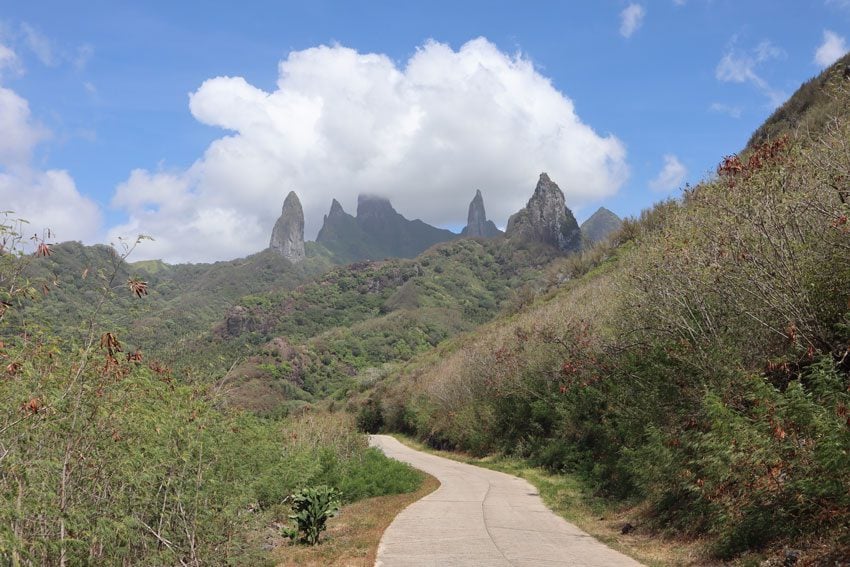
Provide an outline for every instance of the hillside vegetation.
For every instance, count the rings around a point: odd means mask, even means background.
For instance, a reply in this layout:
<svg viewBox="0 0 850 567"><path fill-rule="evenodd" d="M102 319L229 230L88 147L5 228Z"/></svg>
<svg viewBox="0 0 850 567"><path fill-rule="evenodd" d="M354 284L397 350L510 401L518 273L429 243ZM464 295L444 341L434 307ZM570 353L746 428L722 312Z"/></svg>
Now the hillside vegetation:
<svg viewBox="0 0 850 567"><path fill-rule="evenodd" d="M410 433L434 446L462 449L476 454L505 453L524 457L550 470L578 472L594 482L600 494L616 500L645 502L644 525L672 534L709 537L715 557L727 560L781 541L806 546L824 562L850 555L850 341L850 191L848 187L850 122L843 112L832 116L815 135L780 136L751 150L746 158L728 157L719 166L717 176L627 222L609 249L590 258L584 274L514 316L500 319L418 358L376 386L361 405L362 425ZM827 96L850 108L849 92L835 73Z"/></svg>
<svg viewBox="0 0 850 567"><path fill-rule="evenodd" d="M0 565L187 565L218 564L263 565L270 562L261 535L287 519L286 496L301 488L325 484L341 490L343 502L416 490L423 476L367 447L364 436L355 432L352 416L306 411L284 420L269 420L229 408L215 383L176 373L123 341L124 323L141 312L150 285L128 274L127 253L103 247L87 249L74 244L53 247L38 241L35 255L20 254L20 237L13 223L0 222L0 387L0 535ZM52 311L55 304L66 307L60 314Z"/></svg>
<svg viewBox="0 0 850 567"><path fill-rule="evenodd" d="M228 394L236 404L264 413L286 411L305 402L328 397L344 399L350 391L366 387L390 368L432 348L458 333L469 331L507 309L513 309L527 294L522 291L536 285L544 268L557 254L552 248L542 245L498 239L465 239L438 245L416 259L357 263L332 270L295 289L245 296L219 326L218 336L200 345L195 357L217 352L224 363L240 362L227 373Z"/></svg>
<svg viewBox="0 0 850 567"><path fill-rule="evenodd" d="M123 257L132 249L146 244L144 239L131 245L123 243L116 249L106 245L85 246L77 242L65 242L48 248L49 253L32 262L25 263L22 277L38 284L38 300L20 303L20 308L10 312L6 322L10 329L18 329L29 323L51 327L57 336L78 340L88 329L78 327L79 322L88 320L99 293L97 281L108 275L117 282L126 282L130 277L146 283L146 294L137 299L130 294L120 294L102 308L97 316L132 345L144 348L146 352L173 362L178 358L180 348L208 332L227 309L247 294L291 288L326 270L332 265L319 248L298 266L268 250L241 259L205 264L169 265L159 261L127 262Z"/></svg>

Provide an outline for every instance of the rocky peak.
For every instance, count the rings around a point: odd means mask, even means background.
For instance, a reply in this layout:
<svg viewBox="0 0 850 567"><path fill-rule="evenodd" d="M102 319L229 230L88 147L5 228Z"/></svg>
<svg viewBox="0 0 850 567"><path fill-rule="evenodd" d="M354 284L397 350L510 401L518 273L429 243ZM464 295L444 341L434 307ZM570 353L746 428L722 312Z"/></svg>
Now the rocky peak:
<svg viewBox="0 0 850 567"><path fill-rule="evenodd" d="M487 220L484 205L483 197L480 190L476 190L476 193L469 206L467 224L461 233L461 236L490 238L503 234L492 221Z"/></svg>
<svg viewBox="0 0 850 567"><path fill-rule="evenodd" d="M357 209L357 216L358 220L364 220L384 218L398 215L388 199L383 197L372 195L364 195L362 194L358 196Z"/></svg>
<svg viewBox="0 0 850 567"><path fill-rule="evenodd" d="M505 235L511 238L515 237L542 242L552 245L564 252L571 252L581 248L581 231L571 211L566 207L564 195L556 183L552 181L546 173L541 173L533 194L525 208L510 217Z"/></svg>
<svg viewBox="0 0 850 567"><path fill-rule="evenodd" d="M283 205L281 215L275 224L271 235L270 248L292 262L300 262L305 258L304 235L304 217L302 205L295 192L291 191L286 198Z"/></svg>
<svg viewBox="0 0 850 567"><path fill-rule="evenodd" d="M622 220L614 213L604 207L601 207L581 225L581 231L586 245L592 245L607 238L622 226Z"/></svg>
<svg viewBox="0 0 850 567"><path fill-rule="evenodd" d="M346 214L340 203L334 198L332 202L330 210L326 218L333 218L341 216Z"/></svg>

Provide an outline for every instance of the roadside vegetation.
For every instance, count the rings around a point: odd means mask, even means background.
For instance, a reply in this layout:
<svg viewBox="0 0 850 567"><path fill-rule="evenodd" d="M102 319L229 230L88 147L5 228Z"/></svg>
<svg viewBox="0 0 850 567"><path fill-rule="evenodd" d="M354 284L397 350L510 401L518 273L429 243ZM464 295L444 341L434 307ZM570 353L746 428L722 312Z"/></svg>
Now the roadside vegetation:
<svg viewBox="0 0 850 567"><path fill-rule="evenodd" d="M50 310L28 311L22 309L52 292L51 283L33 279L38 264L62 254L45 240L36 240L33 254L22 254L19 226L8 220L0 223L0 401L0 563L15 565L136 565L265 564L271 561L266 542L256 540L256 533L285 521L291 510L286 497L303 488L324 485L336 489L342 503L418 489L423 476L367 447L364 435L357 433L351 416L306 409L285 419L267 419L227 406L221 388L213 381L192 380L123 342L121 327L105 316L131 300L141 302L150 292L148 282L122 271L133 246L101 251L106 259L103 268L81 276L87 283L85 317L50 326ZM56 330L70 328L77 332L62 334Z"/></svg>
<svg viewBox="0 0 850 567"><path fill-rule="evenodd" d="M461 449L474 455L509 454L550 471L577 474L591 485L595 494L616 502L638 502L643 506L633 522L649 532L708 540L708 556L726 561L792 544L808 549L811 562L850 558L850 346L850 194L848 188L850 121L836 115L819 132L784 135L720 163L716 176L626 223L614 242L570 261L577 275L512 317L500 319L416 359L378 385L361 403L360 424L408 433L434 447ZM850 99L836 72L830 96Z"/></svg>

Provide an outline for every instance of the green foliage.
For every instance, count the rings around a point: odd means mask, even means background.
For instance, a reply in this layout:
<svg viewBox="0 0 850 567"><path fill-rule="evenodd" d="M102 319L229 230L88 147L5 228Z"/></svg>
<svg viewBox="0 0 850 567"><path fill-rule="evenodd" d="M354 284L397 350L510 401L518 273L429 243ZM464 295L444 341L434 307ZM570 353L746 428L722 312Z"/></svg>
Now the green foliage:
<svg viewBox="0 0 850 567"><path fill-rule="evenodd" d="M0 283L5 303L0 318L0 400L0 561L4 564L260 564L263 556L252 535L274 520L287 494L301 486L318 484L332 477L335 484L351 488L349 500L408 487L402 482L364 485L365 468L380 468L389 460L369 449L350 416L304 410L284 420L262 419L252 414L228 409L218 384L181 375L124 343L122 333L110 329L137 307L128 308L132 301L145 302L126 286L129 246L122 252L81 248L65 258L62 254L78 245L39 248L35 256L18 253L19 238L9 225L1 224L0 236L5 252L0 255ZM92 252L105 263L59 294L33 308L44 275L73 279L63 270L78 270L75 261ZM68 299L67 319L51 326L50 304ZM400 471L389 479L420 479ZM290 373L287 360L273 368Z"/></svg>
<svg viewBox="0 0 850 567"><path fill-rule="evenodd" d="M263 403L270 402L282 376L310 396L343 398L347 392L369 385L373 371L407 360L493 317L511 301L517 287L534 285L541 268L554 256L551 249L496 239L492 240L459 240L439 245L416 259L358 263L335 269L295 289L266 294L257 294L241 299L238 324L224 323L225 329L235 329L218 340L201 343L205 351L218 353L225 359L249 352L245 362L233 369L228 377L237 387L234 403L268 413ZM284 355L269 345L282 340L291 346ZM293 396L285 394L273 403L282 404Z"/></svg>
<svg viewBox="0 0 850 567"><path fill-rule="evenodd" d="M300 535L300 542L312 545L318 545L321 532L325 531L327 520L333 517L338 513L340 505L340 494L338 490L325 486L320 486L311 488L305 488L293 494L289 498L293 512L287 517L295 522L295 527L284 529L284 533L294 541Z"/></svg>
<svg viewBox="0 0 850 567"><path fill-rule="evenodd" d="M359 430L368 433L378 433L384 425L384 421L380 403L373 399L370 399L361 407L357 415L357 426Z"/></svg>
<svg viewBox="0 0 850 567"><path fill-rule="evenodd" d="M617 499L642 499L646 504L648 524L669 532L711 538L717 558L730 559L779 541L794 542L826 533L845 534L850 515L850 408L850 333L848 328L850 197L846 187L850 119L832 115L815 138L783 138L722 162L717 176L627 222L612 242L552 264L545 274L560 283L557 291L522 302L513 316L500 319L425 356L415 357L367 394L379 402L386 427L413 433L435 447L458 447L474 454L505 453L523 457L546 469L575 473L593 483L597 494ZM839 89L828 93L847 108L849 92Z"/></svg>

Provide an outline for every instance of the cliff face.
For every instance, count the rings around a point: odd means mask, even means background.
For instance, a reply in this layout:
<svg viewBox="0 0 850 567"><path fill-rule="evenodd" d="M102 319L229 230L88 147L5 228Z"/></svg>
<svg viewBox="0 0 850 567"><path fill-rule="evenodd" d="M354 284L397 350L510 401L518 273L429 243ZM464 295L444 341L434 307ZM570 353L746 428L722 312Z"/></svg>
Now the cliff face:
<svg viewBox="0 0 850 567"><path fill-rule="evenodd" d="M477 190L475 196L469 206L467 226L461 231L461 236L483 238L492 238L503 234L492 221L487 220L481 191Z"/></svg>
<svg viewBox="0 0 850 567"><path fill-rule="evenodd" d="M556 183L551 180L546 173L541 173L533 195L528 202L525 208L511 216L508 222L506 233L507 238L519 238L546 243L555 247L564 252L571 252L581 249L581 231L571 211L566 207L564 195Z"/></svg>
<svg viewBox="0 0 850 567"><path fill-rule="evenodd" d="M434 244L456 238L455 234L447 230L437 228L418 220L408 220L396 211L385 197L362 195L358 197L357 217L347 214L335 199L317 237L316 241L332 252L339 261L353 261L367 259L381 259L391 257L414 257Z"/></svg>
<svg viewBox="0 0 850 567"><path fill-rule="evenodd" d="M270 248L295 264L305 259L304 234L304 215L300 201L294 191L290 191L284 202L281 215L274 226L270 241Z"/></svg>

